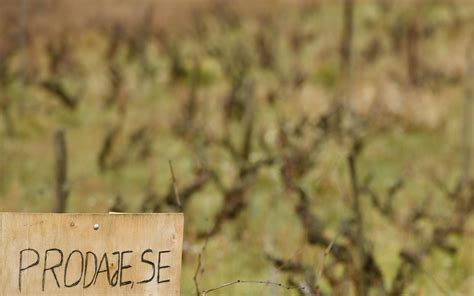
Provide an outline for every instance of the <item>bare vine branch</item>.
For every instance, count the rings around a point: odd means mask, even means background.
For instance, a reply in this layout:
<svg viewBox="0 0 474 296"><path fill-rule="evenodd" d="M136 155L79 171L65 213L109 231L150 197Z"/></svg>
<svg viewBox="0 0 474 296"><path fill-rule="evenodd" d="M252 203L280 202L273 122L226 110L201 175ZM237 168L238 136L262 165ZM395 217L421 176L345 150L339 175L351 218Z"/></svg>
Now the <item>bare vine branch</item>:
<svg viewBox="0 0 474 296"><path fill-rule="evenodd" d="M304 287L292 286L288 286L283 284L270 281L266 281L262 280L263 281L255 280L236 280L231 282L225 283L221 285L214 288L207 289L202 292L201 296L205 296L211 292L237 284L251 284L270 285L280 287L284 289L290 290L292 289L303 290L306 288Z"/></svg>

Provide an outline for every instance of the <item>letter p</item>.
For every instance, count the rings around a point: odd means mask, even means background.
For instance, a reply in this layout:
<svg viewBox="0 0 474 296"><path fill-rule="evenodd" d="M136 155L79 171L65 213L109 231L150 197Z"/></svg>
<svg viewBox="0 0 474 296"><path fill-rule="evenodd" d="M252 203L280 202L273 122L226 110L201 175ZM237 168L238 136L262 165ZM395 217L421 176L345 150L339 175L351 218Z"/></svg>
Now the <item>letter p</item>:
<svg viewBox="0 0 474 296"><path fill-rule="evenodd" d="M19 272L19 290L21 294L22 282L22 272L30 268L39 264L39 258L40 260L39 254L36 250L29 248L28 249L24 249L20 251L20 255ZM23 254L28 251L31 252L33 252L36 256L36 260L32 263L26 266L23 266L24 262Z"/></svg>

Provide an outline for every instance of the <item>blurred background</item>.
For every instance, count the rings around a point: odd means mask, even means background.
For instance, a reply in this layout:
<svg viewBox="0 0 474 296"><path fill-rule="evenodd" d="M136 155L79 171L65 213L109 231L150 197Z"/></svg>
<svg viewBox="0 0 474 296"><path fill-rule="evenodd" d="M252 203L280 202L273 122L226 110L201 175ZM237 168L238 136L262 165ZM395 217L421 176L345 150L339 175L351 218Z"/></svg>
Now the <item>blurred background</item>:
<svg viewBox="0 0 474 296"><path fill-rule="evenodd" d="M215 291L211 295L474 295L474 175L473 171L474 7L473 0L261 0L138 0L0 0L0 210L39 212L184 212L186 225L183 260L182 295L198 295L205 290L236 280L265 280L303 288L287 290L272 284L237 284Z"/></svg>

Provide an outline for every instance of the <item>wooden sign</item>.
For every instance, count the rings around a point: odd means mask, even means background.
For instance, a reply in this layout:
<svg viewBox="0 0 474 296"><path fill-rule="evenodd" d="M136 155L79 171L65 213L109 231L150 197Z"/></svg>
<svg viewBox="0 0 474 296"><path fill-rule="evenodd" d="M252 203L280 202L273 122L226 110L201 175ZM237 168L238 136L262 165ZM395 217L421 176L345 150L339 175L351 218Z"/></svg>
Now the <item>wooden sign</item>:
<svg viewBox="0 0 474 296"><path fill-rule="evenodd" d="M26 295L30 296L47 295L157 295L176 296L180 295L180 282L183 230L183 214L43 214L1 213L0 218L0 295Z"/></svg>

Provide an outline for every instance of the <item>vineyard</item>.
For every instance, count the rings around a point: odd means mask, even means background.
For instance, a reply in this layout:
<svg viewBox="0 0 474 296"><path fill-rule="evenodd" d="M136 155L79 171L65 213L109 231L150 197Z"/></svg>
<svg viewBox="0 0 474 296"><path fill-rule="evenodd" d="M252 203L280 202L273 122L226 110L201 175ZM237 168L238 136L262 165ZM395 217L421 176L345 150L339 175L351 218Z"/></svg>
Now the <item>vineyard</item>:
<svg viewBox="0 0 474 296"><path fill-rule="evenodd" d="M378 0L270 0L266 1L182 0L80 0L0 0L0 210L6 212L68 212L73 213L140 212L153 213L184 212L185 220L181 295L474 295L474 3L470 0L424 0L402 1Z"/></svg>

